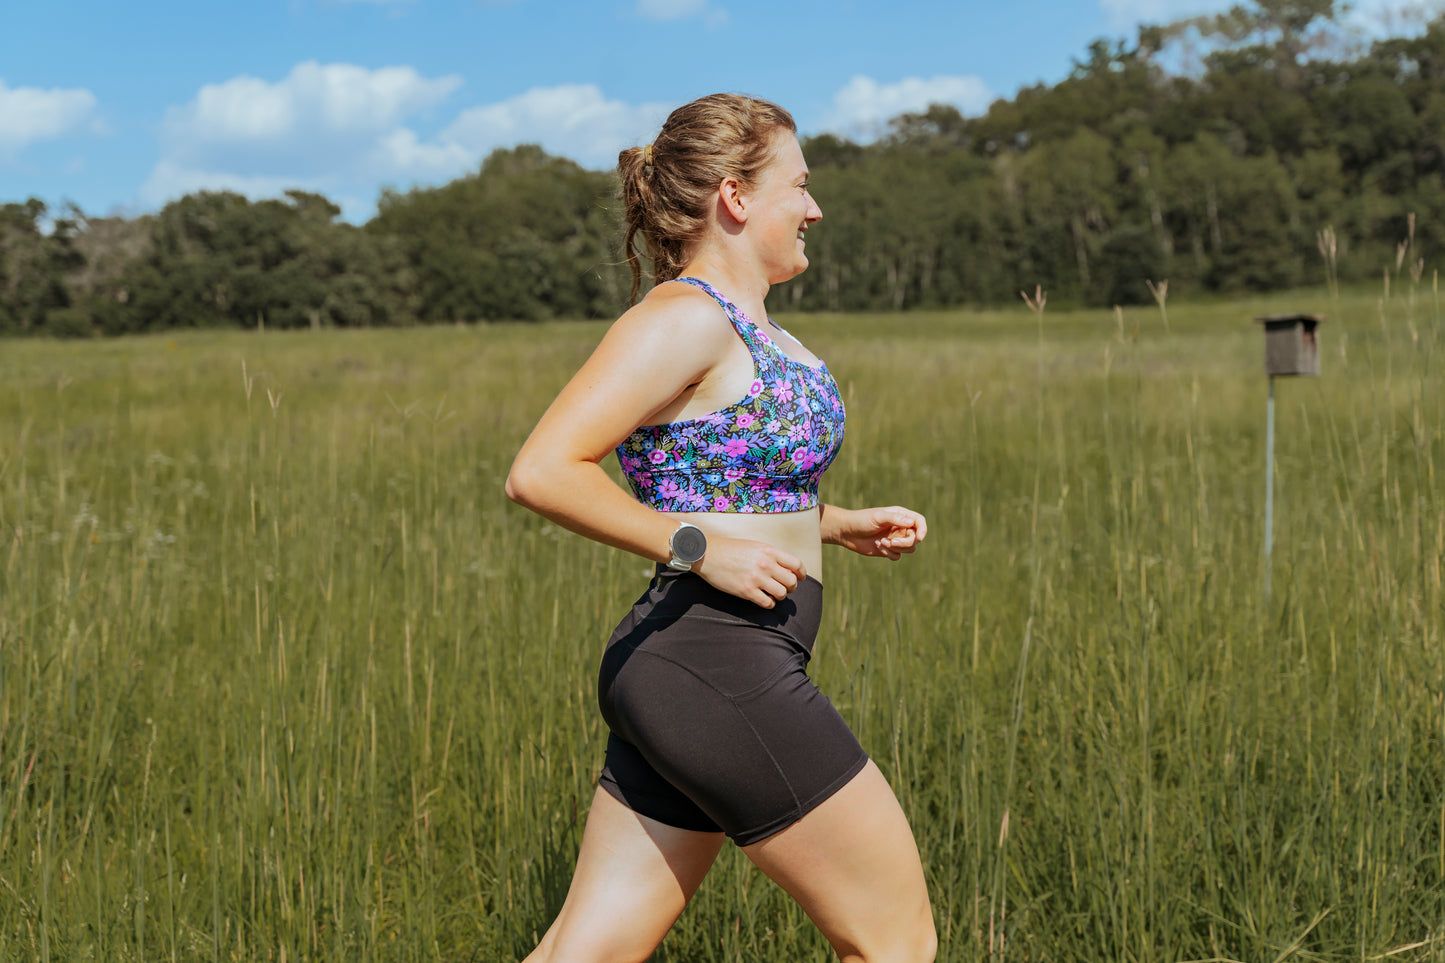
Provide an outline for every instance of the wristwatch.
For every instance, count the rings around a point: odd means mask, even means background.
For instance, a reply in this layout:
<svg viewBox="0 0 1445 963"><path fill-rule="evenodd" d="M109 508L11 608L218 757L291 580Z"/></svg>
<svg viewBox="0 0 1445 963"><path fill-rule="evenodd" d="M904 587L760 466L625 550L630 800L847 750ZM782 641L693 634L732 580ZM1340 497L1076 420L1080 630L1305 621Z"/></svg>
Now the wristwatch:
<svg viewBox="0 0 1445 963"><path fill-rule="evenodd" d="M703 558L707 547L706 537L701 529L687 522L681 522L669 539L671 557L667 564L672 569L684 572L691 571L692 566Z"/></svg>

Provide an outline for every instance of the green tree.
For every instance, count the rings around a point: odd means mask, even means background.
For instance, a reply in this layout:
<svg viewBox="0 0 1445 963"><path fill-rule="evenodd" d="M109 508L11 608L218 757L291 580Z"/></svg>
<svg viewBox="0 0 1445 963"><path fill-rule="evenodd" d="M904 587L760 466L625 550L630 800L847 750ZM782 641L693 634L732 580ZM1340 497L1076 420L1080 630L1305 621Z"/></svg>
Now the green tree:
<svg viewBox="0 0 1445 963"><path fill-rule="evenodd" d="M428 321L523 319L616 315L624 305L623 267L613 239L617 234L612 206L617 187L613 175L587 171L567 159L552 157L533 144L492 153L477 172L439 188L383 193L378 214L367 226L369 233L397 238L409 261L417 282L421 316Z"/></svg>
<svg viewBox="0 0 1445 963"><path fill-rule="evenodd" d="M1110 144L1102 135L1081 127L1068 138L1044 143L1022 156L1020 175L1030 236L1041 264L1054 265L1052 289L1087 297L1093 282L1093 259L1102 236L1109 230L1115 215L1117 178ZM1071 264L1073 271L1064 271L1064 264Z"/></svg>
<svg viewBox="0 0 1445 963"><path fill-rule="evenodd" d="M48 207L39 199L31 198L24 202L0 205L0 333L31 333L45 331L49 313L70 306L70 297L65 276L84 262L74 243L75 222L62 217L46 225Z"/></svg>
<svg viewBox="0 0 1445 963"><path fill-rule="evenodd" d="M1151 36L1155 42L1176 38L1192 30L1205 38L1221 42L1225 50L1247 55L1250 60L1272 68L1281 86L1288 90L1298 90L1304 82L1303 63L1312 54L1327 50L1339 43L1337 19L1343 8L1336 0L1251 0L1250 4L1237 4L1224 13L1189 18L1155 30Z"/></svg>
<svg viewBox="0 0 1445 963"><path fill-rule="evenodd" d="M1090 303L1101 306L1146 304L1153 300L1146 281L1165 277L1168 271L1166 254L1160 245L1158 235L1151 226L1143 224L1128 224L1117 227L1102 239L1099 248L1099 265L1089 298Z"/></svg>
<svg viewBox="0 0 1445 963"><path fill-rule="evenodd" d="M335 220L340 209L320 195L292 190L282 199L253 202L232 192L199 192L167 205L151 220L149 249L117 279L126 296L122 304L106 309L107 325L118 330L140 331L179 327L248 326L263 324L279 328L405 324L414 317L409 270L396 244Z"/></svg>

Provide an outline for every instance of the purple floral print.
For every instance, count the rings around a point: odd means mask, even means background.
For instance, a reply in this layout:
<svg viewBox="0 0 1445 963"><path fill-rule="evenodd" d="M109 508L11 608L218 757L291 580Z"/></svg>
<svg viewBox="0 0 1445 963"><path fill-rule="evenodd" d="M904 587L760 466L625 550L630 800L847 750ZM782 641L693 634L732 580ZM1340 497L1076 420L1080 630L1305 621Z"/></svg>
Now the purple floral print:
<svg viewBox="0 0 1445 963"><path fill-rule="evenodd" d="M638 500L660 511L681 512L699 511L776 513L805 510L818 504L818 481L842 445L845 412L837 385L826 365L810 366L789 358L759 326L708 284L694 278L676 279L703 289L720 304L754 358L755 375L745 399L696 419L638 428L616 449L620 465Z"/></svg>

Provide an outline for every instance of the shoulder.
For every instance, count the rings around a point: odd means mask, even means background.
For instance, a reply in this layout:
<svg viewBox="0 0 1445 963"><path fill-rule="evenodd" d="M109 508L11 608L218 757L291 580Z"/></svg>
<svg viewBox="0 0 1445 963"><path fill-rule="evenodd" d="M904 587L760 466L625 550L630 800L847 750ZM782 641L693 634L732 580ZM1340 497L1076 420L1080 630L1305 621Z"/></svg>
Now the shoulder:
<svg viewBox="0 0 1445 963"><path fill-rule="evenodd" d="M613 323L583 369L583 380L591 384L607 383L630 386L627 390L644 392L647 413L672 400L677 394L707 377L723 360L739 339L722 307L702 290L686 283L667 283L654 288L645 298Z"/></svg>
<svg viewBox="0 0 1445 963"><path fill-rule="evenodd" d="M624 338L639 347L654 346L675 354L678 359L712 359L738 339L734 328L722 306L702 289L687 283L664 283L653 288L644 299L621 316L609 332L609 338Z"/></svg>
<svg viewBox="0 0 1445 963"><path fill-rule="evenodd" d="M707 292L691 283L679 282L667 282L654 287L641 301L626 312L619 321L642 328L659 326L681 333L705 336L711 328L726 334L732 328L723 307Z"/></svg>

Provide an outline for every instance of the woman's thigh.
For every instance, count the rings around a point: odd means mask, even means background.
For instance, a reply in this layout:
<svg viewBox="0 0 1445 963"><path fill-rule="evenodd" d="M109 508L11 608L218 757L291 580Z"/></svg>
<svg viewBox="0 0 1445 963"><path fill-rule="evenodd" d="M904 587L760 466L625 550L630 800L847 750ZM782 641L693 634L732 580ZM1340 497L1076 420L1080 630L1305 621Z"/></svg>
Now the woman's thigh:
<svg viewBox="0 0 1445 963"><path fill-rule="evenodd" d="M870 761L846 786L786 830L743 849L752 861L795 899L824 934L844 961L875 963L926 963L933 958L936 942L932 913L916 843L898 801L876 765Z"/></svg>
<svg viewBox="0 0 1445 963"><path fill-rule="evenodd" d="M721 833L705 833L673 828L633 812L599 789L589 812L573 880L559 915L527 963L606 961L612 963L646 960L686 906L712 864L725 838Z"/></svg>

